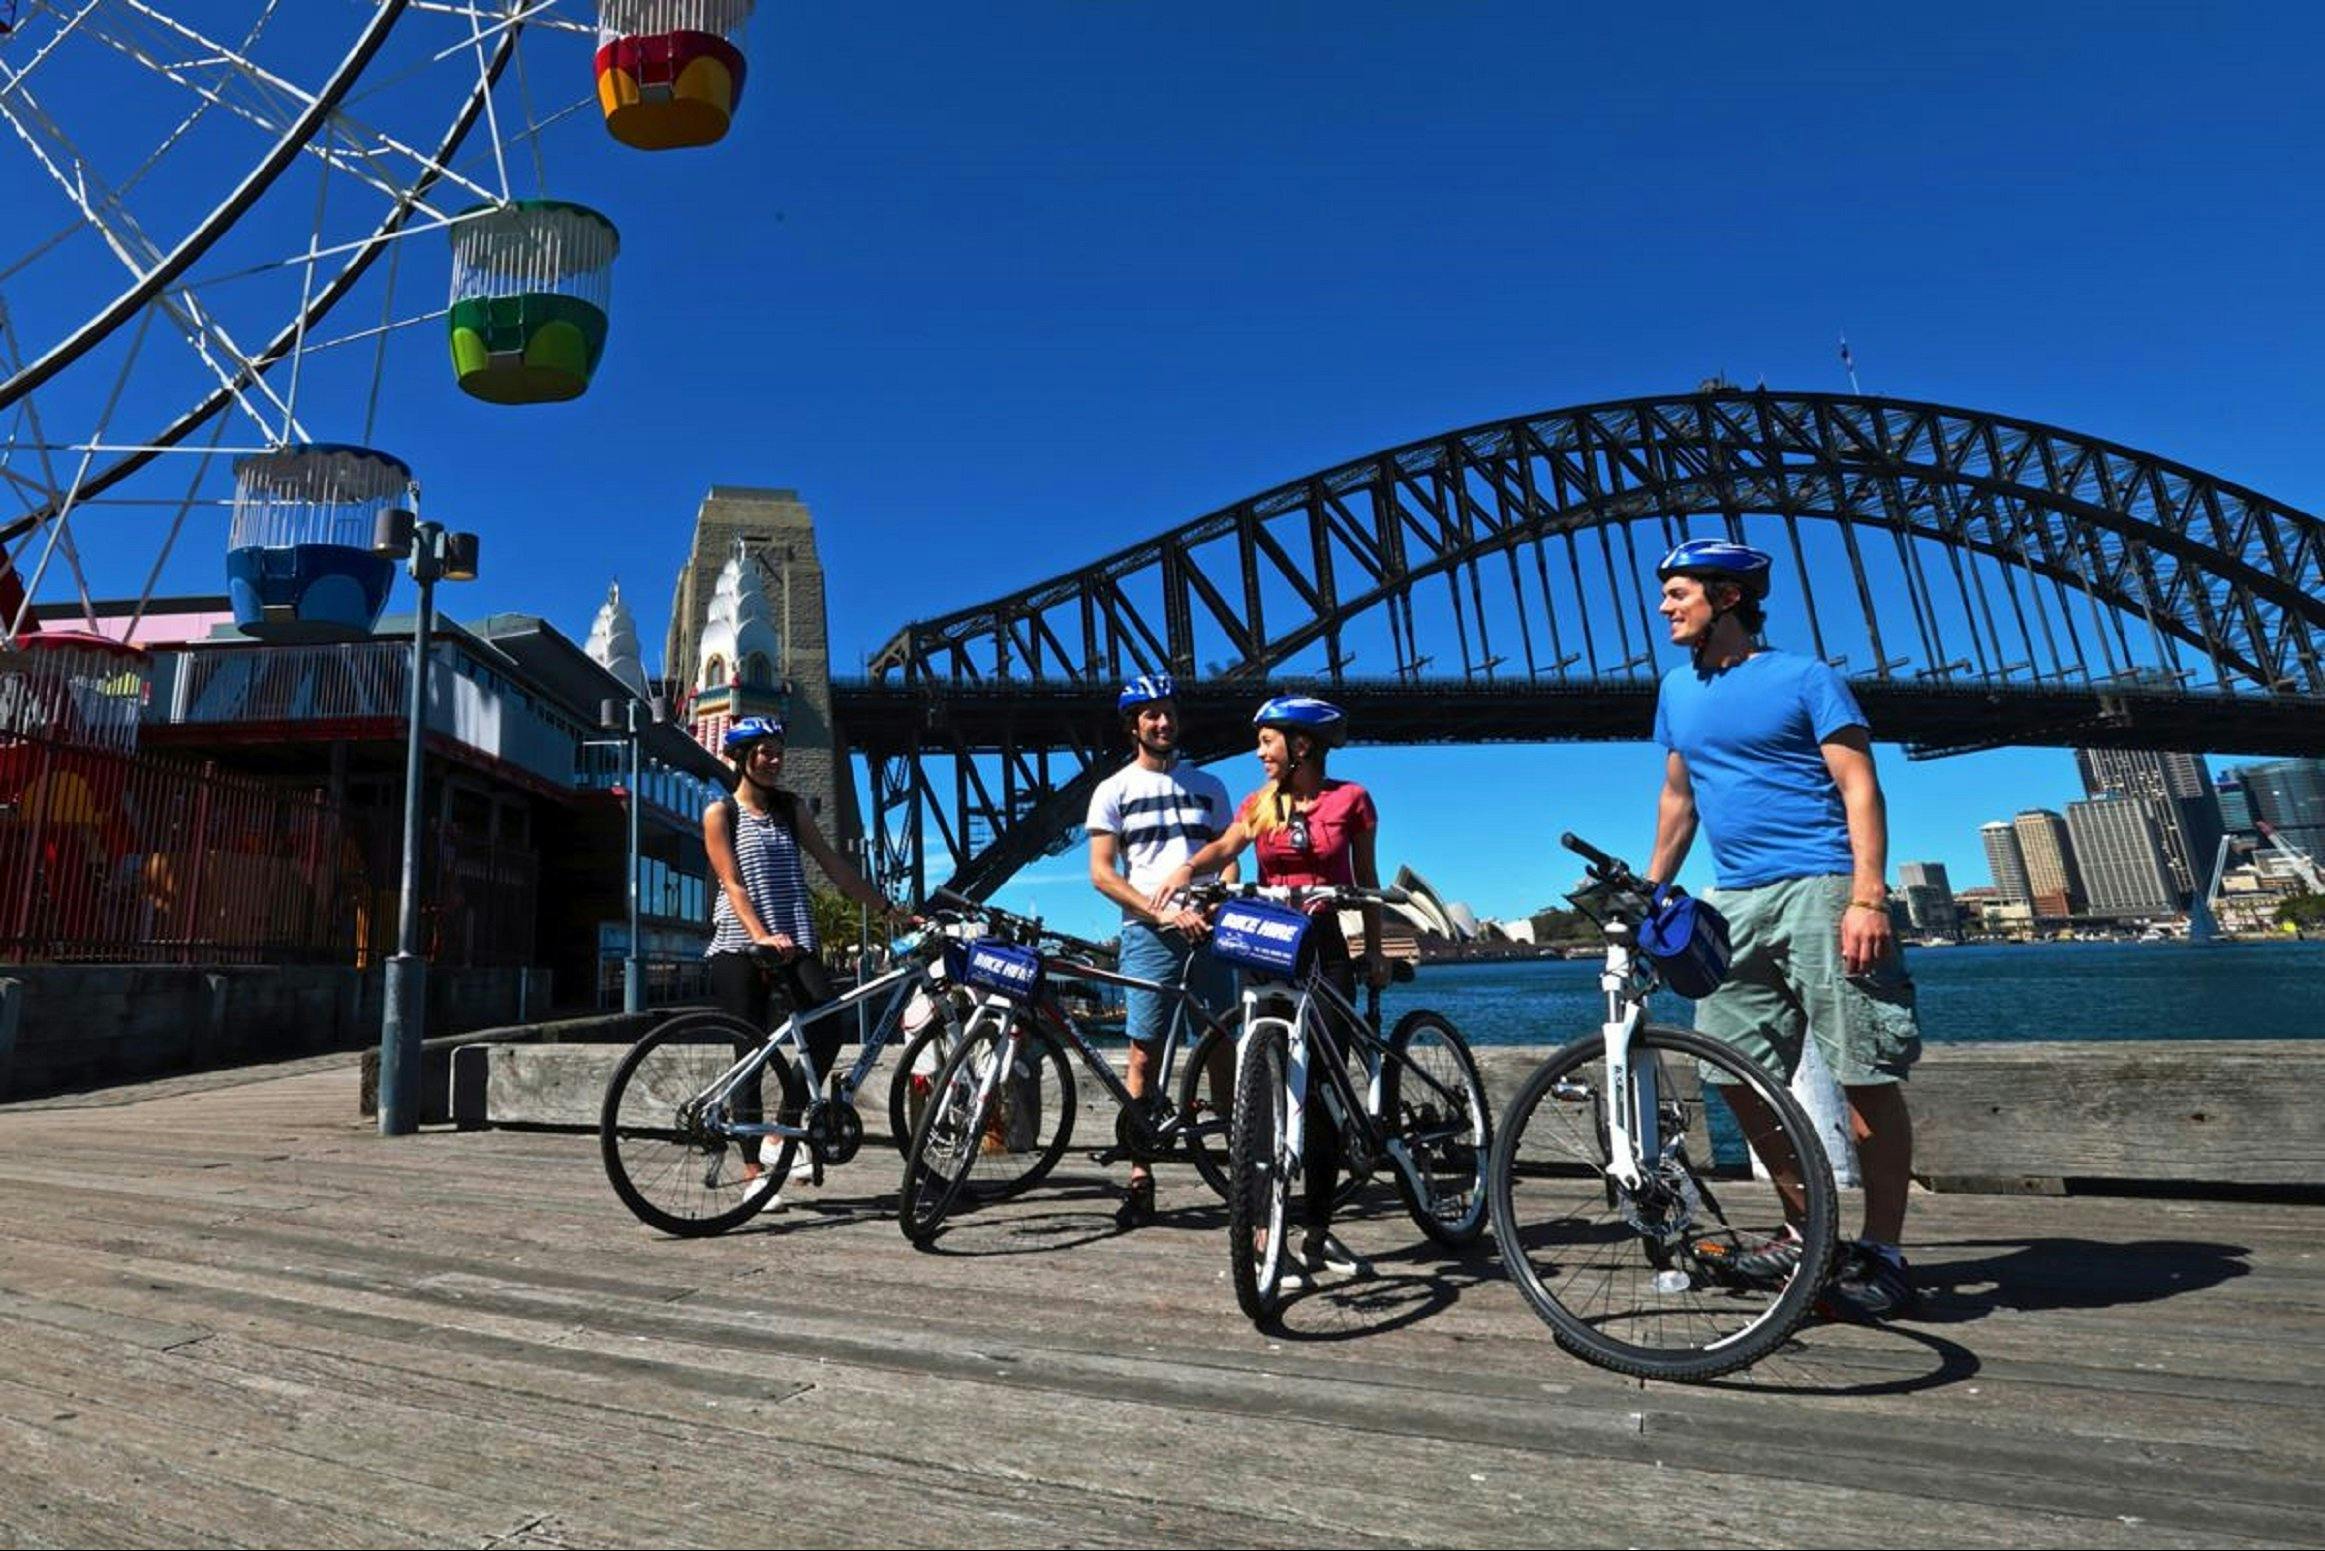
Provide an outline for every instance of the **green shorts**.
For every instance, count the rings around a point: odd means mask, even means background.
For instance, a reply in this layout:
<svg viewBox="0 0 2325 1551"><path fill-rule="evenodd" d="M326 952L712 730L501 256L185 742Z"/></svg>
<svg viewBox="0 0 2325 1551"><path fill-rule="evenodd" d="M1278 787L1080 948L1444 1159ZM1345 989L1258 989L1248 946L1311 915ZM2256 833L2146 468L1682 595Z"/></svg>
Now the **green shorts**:
<svg viewBox="0 0 2325 1551"><path fill-rule="evenodd" d="M1901 1082L1922 1052L1913 985L1900 950L1862 976L1846 975L1839 947L1840 919L1852 894L1848 875L1822 875L1733 890L1709 889L1702 897L1720 911L1730 926L1732 958L1727 980L1696 1007L1696 1029L1739 1048L1788 1083L1801 1058L1805 1038L1813 1035L1826 1065L1845 1087Z"/></svg>

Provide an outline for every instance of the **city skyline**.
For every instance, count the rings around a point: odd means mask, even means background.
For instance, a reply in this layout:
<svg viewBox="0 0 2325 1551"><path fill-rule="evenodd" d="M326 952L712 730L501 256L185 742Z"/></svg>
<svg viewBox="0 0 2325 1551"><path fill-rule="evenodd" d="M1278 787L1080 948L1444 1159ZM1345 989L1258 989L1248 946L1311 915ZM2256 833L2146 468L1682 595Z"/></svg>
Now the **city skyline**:
<svg viewBox="0 0 2325 1551"><path fill-rule="evenodd" d="M2144 751L2076 749L2072 761L2087 795L2066 805L2065 814L2043 807L2023 807L2011 819L1990 819L1978 826L1989 888L2001 898L2032 903L2039 918L2156 914L2186 908L2193 894L2211 885L2222 835L2255 843L2263 820L2314 859L2302 838L2325 831L2325 760L2255 760L2224 767L2215 780L2204 756ZM2247 785L2258 775L2265 785L2265 815L2247 797ZM1913 881L1904 875L1915 863L1900 862L1900 893Z"/></svg>

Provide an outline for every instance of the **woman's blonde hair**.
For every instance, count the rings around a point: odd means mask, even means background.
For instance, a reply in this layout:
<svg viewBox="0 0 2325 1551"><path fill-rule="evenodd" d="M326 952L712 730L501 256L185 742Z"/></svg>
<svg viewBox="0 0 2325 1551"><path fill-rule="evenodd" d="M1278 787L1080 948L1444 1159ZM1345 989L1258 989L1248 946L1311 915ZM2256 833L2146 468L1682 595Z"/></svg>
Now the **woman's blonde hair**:
<svg viewBox="0 0 2325 1551"><path fill-rule="evenodd" d="M1286 826L1290 794L1280 781L1271 779L1251 795L1240 816L1254 838ZM1308 752L1300 758L1312 762L1320 778L1324 775L1328 750L1322 740L1305 733L1288 732L1278 728L1289 750L1291 738L1298 737L1307 745Z"/></svg>

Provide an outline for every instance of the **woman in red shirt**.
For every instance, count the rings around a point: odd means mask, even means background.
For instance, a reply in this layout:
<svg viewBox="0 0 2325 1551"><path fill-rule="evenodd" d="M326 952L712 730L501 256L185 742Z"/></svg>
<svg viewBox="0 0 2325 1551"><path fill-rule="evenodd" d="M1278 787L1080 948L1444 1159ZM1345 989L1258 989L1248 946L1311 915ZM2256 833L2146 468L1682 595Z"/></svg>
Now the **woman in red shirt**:
<svg viewBox="0 0 2325 1551"><path fill-rule="evenodd" d="M1346 713L1322 700L1297 695L1271 698L1255 713L1256 751L1267 780L1243 801L1230 828L1161 882L1152 898L1158 911L1197 876L1214 871L1250 847L1257 854L1260 882L1267 885L1379 887L1374 845L1379 819L1364 787L1326 775L1327 753L1346 742ZM1372 1268L1330 1233L1330 1213L1340 1178L1340 1136L1326 1104L1308 1106L1303 1152L1307 1230L1303 1256L1307 1268L1362 1277ZM1335 910L1320 909L1310 930L1322 963L1344 994L1353 997L1357 972ZM1390 966L1381 953L1380 907L1368 904L1363 910L1365 979L1376 989L1388 984Z"/></svg>

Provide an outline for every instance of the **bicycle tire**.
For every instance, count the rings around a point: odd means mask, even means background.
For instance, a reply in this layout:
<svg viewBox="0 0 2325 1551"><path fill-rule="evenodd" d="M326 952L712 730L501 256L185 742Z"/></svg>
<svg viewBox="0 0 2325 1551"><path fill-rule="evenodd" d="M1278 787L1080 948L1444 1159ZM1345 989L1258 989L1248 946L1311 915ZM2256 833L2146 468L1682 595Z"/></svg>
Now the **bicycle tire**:
<svg viewBox="0 0 2325 1551"><path fill-rule="evenodd" d="M1675 1135L1639 1191L1623 1186L1608 1172L1603 1039L1595 1034L1568 1044L1533 1072L1506 1110L1490 1173L1493 1224L1502 1257L1524 1298L1567 1352L1626 1376L1688 1382L1709 1379L1753 1364L1777 1349L1811 1313L1834 1262L1837 1206L1832 1174L1813 1126L1782 1083L1732 1046L1691 1031L1646 1024L1632 1038L1633 1079L1653 1075L1664 1135ZM1710 1133L1715 1083L1700 1081L1706 1068L1751 1088L1775 1122L1759 1140L1763 1154L1797 1159L1803 1188L1800 1258L1790 1271L1757 1286L1738 1283L1734 1257L1782 1235L1788 1214L1777 1186L1744 1173L1722 1202L1711 1165L1697 1166L1689 1150Z"/></svg>
<svg viewBox="0 0 2325 1551"><path fill-rule="evenodd" d="M1393 1055L1382 1072L1382 1121L1389 1134L1403 1141L1423 1182L1419 1191L1403 1167L1389 1166L1400 1197L1417 1226L1432 1240L1453 1248L1471 1244L1483 1233L1491 1209L1487 1184L1491 1166L1493 1127L1490 1106L1474 1056L1455 1024L1437 1012L1416 1009L1399 1020L1388 1040ZM1407 1083L1408 1062L1453 1093L1452 1099L1419 1082Z"/></svg>
<svg viewBox="0 0 2325 1551"><path fill-rule="evenodd" d="M691 1104L737 1061L766 1044L766 1035L743 1020L721 1013L680 1014L647 1033L626 1052L609 1080L600 1115L601 1158L615 1193L640 1222L682 1238L726 1233L756 1215L780 1192L781 1185L746 1194L741 1174L744 1151L755 1139L731 1137L693 1116ZM804 1102L804 1087L792 1061L770 1058L752 1080L756 1090L730 1113L743 1114L755 1105L760 1116L794 1113ZM786 1180L799 1143L793 1138L764 1138L781 1144L771 1163L761 1153L762 1169Z"/></svg>
<svg viewBox="0 0 2325 1551"><path fill-rule="evenodd" d="M1078 1111L1078 1088L1067 1050L1047 1028L1027 1014L1002 1101L1012 1107L1011 1117L1000 1133L1001 1147L983 1158L973 1190L982 1204L1009 1198L1034 1189L1052 1173L1070 1146Z"/></svg>
<svg viewBox="0 0 2325 1551"><path fill-rule="evenodd" d="M1231 1075L1225 1105L1219 1104L1216 1090L1208 1100L1203 1093L1207 1068L1214 1052L1226 1045L1231 1064L1235 1035L1206 1026L1192 1047L1181 1073L1178 1113L1181 1121L1180 1135L1185 1154L1207 1186L1223 1200L1229 1195L1229 1148L1233 1104Z"/></svg>
<svg viewBox="0 0 2325 1551"><path fill-rule="evenodd" d="M889 1135L899 1155L908 1151L920 1108L912 1103L913 1078L921 1078L923 1101L951 1050L955 1028L940 1018L907 1039L890 1075L887 1103Z"/></svg>
<svg viewBox="0 0 2325 1551"><path fill-rule="evenodd" d="M1283 1166L1288 1072L1288 1032L1280 1020L1265 1020L1246 1036L1238 1064L1229 1151L1228 1232L1232 1278L1238 1304L1255 1325L1264 1325L1275 1317L1282 1302L1282 1274L1290 1251L1290 1171Z"/></svg>
<svg viewBox="0 0 2325 1551"><path fill-rule="evenodd" d="M1012 1042L1003 1024L980 1019L950 1055L937 1076L906 1153L898 1206L899 1226L913 1244L924 1247L937 1233L960 1199L969 1178L984 1157L986 1136L1004 1084L998 1068L1009 1059Z"/></svg>

